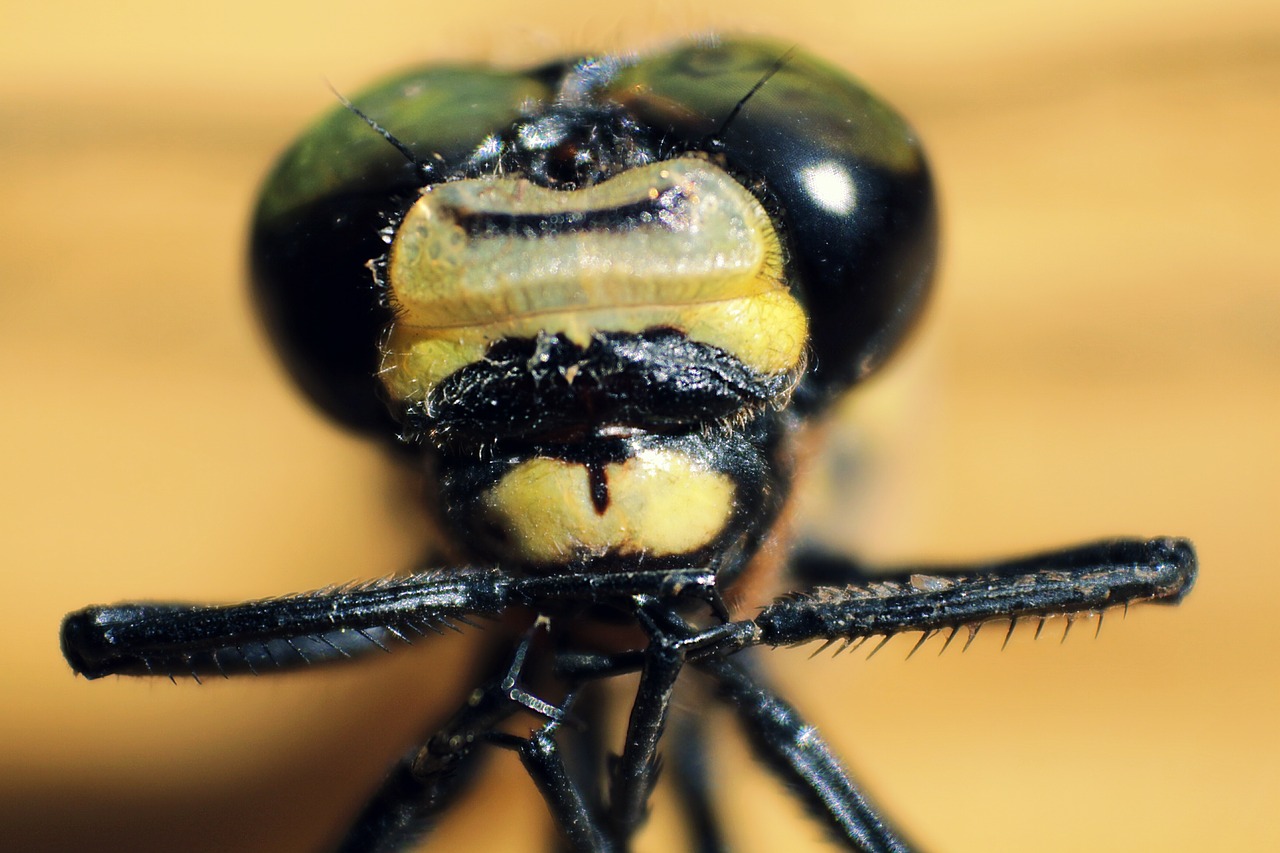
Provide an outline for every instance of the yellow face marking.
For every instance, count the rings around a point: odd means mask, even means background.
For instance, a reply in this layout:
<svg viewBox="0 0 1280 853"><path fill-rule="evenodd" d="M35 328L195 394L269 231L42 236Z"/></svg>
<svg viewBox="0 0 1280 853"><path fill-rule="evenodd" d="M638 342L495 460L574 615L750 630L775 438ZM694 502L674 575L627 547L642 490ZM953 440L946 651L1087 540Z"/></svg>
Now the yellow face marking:
<svg viewBox="0 0 1280 853"><path fill-rule="evenodd" d="M422 401L450 373L482 358L490 343L505 338L535 338L539 333L561 334L585 347L596 332L639 332L663 326L682 330L693 340L721 348L764 376L798 370L807 338L807 318L783 280L779 239L759 200L722 170L699 158L683 158L634 169L599 185L576 191L553 191L522 180L495 179L464 180L430 187L405 217L393 242L388 270L396 316L384 351L383 380L394 399ZM548 219L560 225L536 227Z"/></svg>
<svg viewBox="0 0 1280 853"><path fill-rule="evenodd" d="M507 549L512 557L534 563L557 564L577 558L602 556L606 554L664 556L687 553L712 543L732 518L735 508L735 488L728 475L709 469L684 453L668 449L643 450L624 462L605 465L609 502L603 513L597 512L592 500L588 472L584 465L544 457L532 458L509 471L483 498L489 519L507 534Z"/></svg>

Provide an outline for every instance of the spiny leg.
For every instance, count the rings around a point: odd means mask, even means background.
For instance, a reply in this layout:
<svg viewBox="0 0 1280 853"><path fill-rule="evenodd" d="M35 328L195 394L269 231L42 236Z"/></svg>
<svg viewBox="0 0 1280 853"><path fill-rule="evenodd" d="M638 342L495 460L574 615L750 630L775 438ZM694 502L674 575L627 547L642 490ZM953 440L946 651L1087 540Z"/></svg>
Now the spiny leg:
<svg viewBox="0 0 1280 853"><path fill-rule="evenodd" d="M886 575L854 585L812 587L767 604L756 617L719 625L695 634L687 625L688 660L698 662L726 656L747 647L796 645L819 640L859 642L867 638L913 631L931 632L977 626L989 621L1074 615L1145 602L1175 604L1190 591L1198 572L1195 554L1189 542L1175 539L1109 541L1006 562L952 568L943 573ZM642 652L632 651L612 654L560 654L554 665L565 678L585 679L607 677L639 669L645 660ZM846 562L852 573L861 571L851 562ZM830 568L834 558L823 558Z"/></svg>
<svg viewBox="0 0 1280 853"><path fill-rule="evenodd" d="M820 587L764 608L757 618L723 625L702 634L718 633L719 639L705 641L689 658L719 681L724 699L734 707L760 753L782 775L799 784L818 814L858 851L900 851L908 849L854 785L837 760L793 708L766 687L741 662L728 660L729 653L747 646L793 644L819 639L856 641L871 636L977 625L992 619L1072 613L1148 600L1177 601L1190 589L1197 568L1190 544L1176 540L1108 542L979 568L950 576L918 575L883 580L860 587ZM633 653L593 660L585 656L574 663L587 671L634 665Z"/></svg>
<svg viewBox="0 0 1280 853"><path fill-rule="evenodd" d="M347 659L367 651L386 650L388 641L406 641L430 631L456 627L453 622L470 623L470 617L495 617L503 612L512 599L512 580L495 569L427 572L230 605L200 605L141 602L89 607L67 615L62 624L62 649L73 669L91 679L111 674L130 675L222 675L286 669Z"/></svg>
<svg viewBox="0 0 1280 853"><path fill-rule="evenodd" d="M347 659L366 651L388 650L387 643L470 622L471 617L494 618L513 605L538 605L554 601L627 602L635 595L701 599L723 613L713 572L701 569L622 572L594 575L576 574L513 578L496 569L458 569L431 571L232 605L201 605L140 602L88 607L67 615L60 628L64 655L75 671L92 679L110 675L224 675L275 670Z"/></svg>
<svg viewBox="0 0 1280 853"><path fill-rule="evenodd" d="M1071 616L1141 602L1176 603L1191 589L1198 571L1194 551L1186 540L1156 539L1152 540L1114 540L1040 554L1011 561L876 576L869 580L852 561L842 561L847 568L846 586L816 586L765 607L752 622L754 629L737 636L740 645L791 645L817 640L850 642L909 631L935 632L969 626L971 630L990 620L1044 619L1056 615ZM819 568L826 583L836 579L841 558L801 558L797 563L812 576Z"/></svg>

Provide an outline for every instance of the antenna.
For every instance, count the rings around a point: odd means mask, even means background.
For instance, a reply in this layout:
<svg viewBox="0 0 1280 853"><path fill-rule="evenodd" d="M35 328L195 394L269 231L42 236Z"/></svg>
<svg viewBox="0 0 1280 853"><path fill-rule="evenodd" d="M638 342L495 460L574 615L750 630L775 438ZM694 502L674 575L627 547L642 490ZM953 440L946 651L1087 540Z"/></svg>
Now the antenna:
<svg viewBox="0 0 1280 853"><path fill-rule="evenodd" d="M734 106L718 130L707 137L707 141L717 141L721 140L728 127L737 117L748 100L752 98L773 76L785 66L797 50L797 46L792 46L780 56L752 87Z"/></svg>
<svg viewBox="0 0 1280 853"><path fill-rule="evenodd" d="M327 79L326 84L332 93L347 110L356 116L398 150L406 160L417 168L425 175L431 175L433 171L432 164L420 161L412 150L392 134L384 127L357 107L334 87Z"/></svg>

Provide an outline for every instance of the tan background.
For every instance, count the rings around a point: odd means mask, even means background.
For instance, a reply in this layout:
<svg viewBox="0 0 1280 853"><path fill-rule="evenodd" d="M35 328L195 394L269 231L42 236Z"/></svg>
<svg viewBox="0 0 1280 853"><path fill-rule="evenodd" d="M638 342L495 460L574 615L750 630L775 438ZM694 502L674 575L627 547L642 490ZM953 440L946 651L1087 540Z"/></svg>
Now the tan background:
<svg viewBox="0 0 1280 853"><path fill-rule="evenodd" d="M855 485L838 466L839 499L812 488L813 514L837 540L876 558L986 557L1118 533L1191 535L1201 551L1202 581L1181 610L1139 610L1060 645L1021 629L1004 653L995 627L966 654L904 656L912 641L901 637L870 661L774 653L788 688L897 818L929 851L1267 850L1279 847L1280 753L1277 646L1280 329L1280 15L1271 1L1084 0L1080 2L724 3L706 13L649 2L611 13L602 2L429 4L225 3L191 13L172 3L8 3L0 14L0 536L5 580L0 611L0 847L11 850L312 851L341 824L400 744L466 689L467 639L444 641L355 668L205 685L72 678L56 650L57 619L75 606L132 597L236 601L404 568L419 547L411 478L313 416L288 388L259 339L241 286L245 221L259 175L303 121L333 104L323 79L347 91L402 64L467 58L515 64L584 48L642 47L713 28L791 39L853 70L912 117L932 153L946 208L946 262L938 297L912 351L847 407L859 430L839 433L835 464L854 456L863 474ZM447 820L431 849L541 849L541 805L511 757L499 755L465 809ZM749 850L822 849L822 837L725 739L739 842Z"/></svg>

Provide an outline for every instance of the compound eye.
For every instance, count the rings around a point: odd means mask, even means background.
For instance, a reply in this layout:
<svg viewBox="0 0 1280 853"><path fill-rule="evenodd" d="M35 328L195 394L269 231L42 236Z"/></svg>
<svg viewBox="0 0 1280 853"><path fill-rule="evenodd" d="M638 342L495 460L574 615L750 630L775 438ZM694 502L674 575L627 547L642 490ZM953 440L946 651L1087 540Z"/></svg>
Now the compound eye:
<svg viewBox="0 0 1280 853"><path fill-rule="evenodd" d="M828 397L870 374L893 352L920 313L929 289L936 254L937 220L932 183L922 149L909 125L891 108L837 68L787 46L761 41L726 41L716 45L697 44L645 59L622 71L607 92L646 124L665 129L668 145L714 151L747 186L759 188L761 197L778 219L788 247L791 278L809 313L813 359L809 378L821 396ZM743 96L765 80L744 103Z"/></svg>

